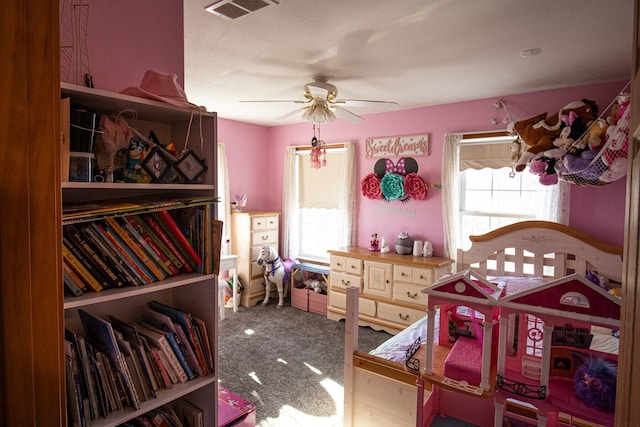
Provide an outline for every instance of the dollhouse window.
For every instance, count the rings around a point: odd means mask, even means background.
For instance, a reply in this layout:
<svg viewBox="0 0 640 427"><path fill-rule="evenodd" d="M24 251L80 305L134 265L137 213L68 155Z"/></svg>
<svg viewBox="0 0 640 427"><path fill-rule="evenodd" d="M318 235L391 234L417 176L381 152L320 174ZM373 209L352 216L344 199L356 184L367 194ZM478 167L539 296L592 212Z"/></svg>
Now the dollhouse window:
<svg viewBox="0 0 640 427"><path fill-rule="evenodd" d="M541 319L529 314L524 314L526 328L527 328L526 332L525 354L531 356L542 357L543 345L543 329L544 323Z"/></svg>
<svg viewBox="0 0 640 427"><path fill-rule="evenodd" d="M560 304L562 304L574 307L586 308L590 308L590 304L588 299L582 294L577 292L568 292L563 295L560 299Z"/></svg>

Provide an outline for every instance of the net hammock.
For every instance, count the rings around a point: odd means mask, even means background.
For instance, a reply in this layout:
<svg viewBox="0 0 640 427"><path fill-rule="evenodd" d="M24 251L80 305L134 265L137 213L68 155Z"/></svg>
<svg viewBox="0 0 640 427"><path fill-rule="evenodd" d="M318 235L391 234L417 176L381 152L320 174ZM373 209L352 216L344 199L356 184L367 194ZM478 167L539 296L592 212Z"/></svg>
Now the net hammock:
<svg viewBox="0 0 640 427"><path fill-rule="evenodd" d="M612 131L608 128L604 138L604 143L591 161L587 163L585 167L578 170L564 171L558 171L559 178L565 181L582 186L602 186L618 180L624 177L627 171L628 143L630 114L631 107L627 105L616 125L612 127ZM568 153L564 157L566 162L566 156L574 156Z"/></svg>

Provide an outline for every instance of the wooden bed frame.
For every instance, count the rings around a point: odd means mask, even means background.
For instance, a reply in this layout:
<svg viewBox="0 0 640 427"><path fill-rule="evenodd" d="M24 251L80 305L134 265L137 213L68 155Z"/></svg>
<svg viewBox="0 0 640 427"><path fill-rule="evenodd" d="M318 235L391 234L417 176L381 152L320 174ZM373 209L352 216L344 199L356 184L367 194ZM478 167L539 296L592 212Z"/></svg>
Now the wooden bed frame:
<svg viewBox="0 0 640 427"><path fill-rule="evenodd" d="M503 276L560 278L575 273L583 275L591 269L612 280L612 286L619 286L622 275L622 248L606 244L586 234L560 224L542 221L527 221L504 227L481 236L469 236L473 246L467 251L459 250L456 261L457 272L470 268L484 276ZM428 398L431 386L418 375L408 372L402 364L381 359L358 349L358 287L347 288L347 304L345 330L344 380L344 426L384 426L389 425L422 427L429 424L437 410ZM436 360L444 361L449 349L437 347Z"/></svg>

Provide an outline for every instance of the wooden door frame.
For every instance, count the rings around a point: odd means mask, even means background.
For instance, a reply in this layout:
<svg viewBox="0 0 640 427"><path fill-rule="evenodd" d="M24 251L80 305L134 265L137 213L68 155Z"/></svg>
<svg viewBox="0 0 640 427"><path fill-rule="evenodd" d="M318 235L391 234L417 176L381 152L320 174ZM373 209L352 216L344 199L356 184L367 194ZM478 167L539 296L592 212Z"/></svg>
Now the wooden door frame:
<svg viewBox="0 0 640 427"><path fill-rule="evenodd" d="M59 31L59 2L52 0L10 0L3 3L0 19L0 38L3 42L3 59L0 64L0 174L2 205L0 212L0 348L2 360L0 398L1 403L0 425L65 426L65 393L63 349L63 323L61 271L60 167L59 158L60 146Z"/></svg>

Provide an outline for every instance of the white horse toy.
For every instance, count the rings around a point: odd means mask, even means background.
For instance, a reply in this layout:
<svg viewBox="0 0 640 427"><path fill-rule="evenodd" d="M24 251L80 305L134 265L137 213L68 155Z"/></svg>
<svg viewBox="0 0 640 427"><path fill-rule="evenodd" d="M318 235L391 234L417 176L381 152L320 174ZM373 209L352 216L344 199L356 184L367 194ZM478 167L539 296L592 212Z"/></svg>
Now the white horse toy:
<svg viewBox="0 0 640 427"><path fill-rule="evenodd" d="M266 288L265 291L265 298L261 305L266 305L269 301L272 283L276 285L278 290L279 300L278 307L284 306L284 297L286 297L287 289L286 285L294 262L290 259L282 260L277 251L274 247L268 245L261 248L257 263L264 267L264 274Z"/></svg>

